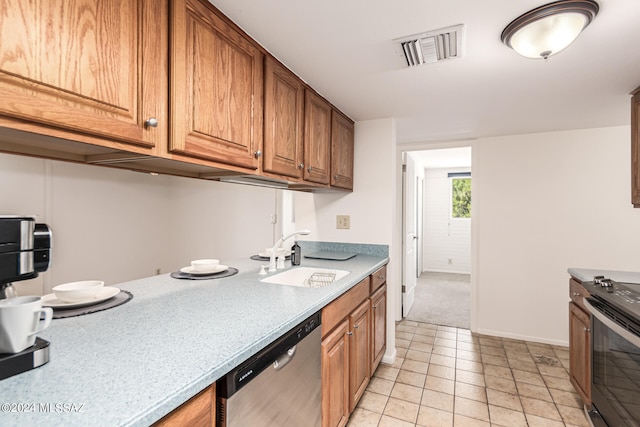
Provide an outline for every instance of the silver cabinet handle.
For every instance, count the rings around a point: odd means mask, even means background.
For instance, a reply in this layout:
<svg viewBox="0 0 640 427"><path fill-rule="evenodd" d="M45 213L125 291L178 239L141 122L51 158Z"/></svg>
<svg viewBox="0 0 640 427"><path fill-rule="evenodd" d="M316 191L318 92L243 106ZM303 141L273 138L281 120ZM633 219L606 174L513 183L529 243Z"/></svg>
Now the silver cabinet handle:
<svg viewBox="0 0 640 427"><path fill-rule="evenodd" d="M338 179L338 175L334 175L334 179L337 180Z"/></svg>
<svg viewBox="0 0 640 427"><path fill-rule="evenodd" d="M311 172L312 171L312 167L310 165L307 169L308 172Z"/></svg>
<svg viewBox="0 0 640 427"><path fill-rule="evenodd" d="M298 166L299 169L304 169L304 163L300 163Z"/></svg>
<svg viewBox="0 0 640 427"><path fill-rule="evenodd" d="M157 119L152 117L151 117L144 122L144 126L147 127L157 127L159 123Z"/></svg>
<svg viewBox="0 0 640 427"><path fill-rule="evenodd" d="M347 332L347 335L352 336L353 334L353 332Z"/></svg>
<svg viewBox="0 0 640 427"><path fill-rule="evenodd" d="M353 328L354 326L354 329L358 329L359 327L359 325L358 324L354 324Z"/></svg>
<svg viewBox="0 0 640 427"><path fill-rule="evenodd" d="M580 293L574 292L573 291L572 296L576 297L580 296Z"/></svg>
<svg viewBox="0 0 640 427"><path fill-rule="evenodd" d="M255 157L258 158L262 155L262 153L259 149L258 151L255 151L254 154Z"/></svg>
<svg viewBox="0 0 640 427"><path fill-rule="evenodd" d="M373 309L377 309L378 308L376 304L375 306L374 304Z"/></svg>
<svg viewBox="0 0 640 427"><path fill-rule="evenodd" d="M380 275L379 277L378 275L378 279L383 280L385 280L385 276Z"/></svg>
<svg viewBox="0 0 640 427"><path fill-rule="evenodd" d="M584 332L590 332L590 329L586 327L583 328Z"/></svg>

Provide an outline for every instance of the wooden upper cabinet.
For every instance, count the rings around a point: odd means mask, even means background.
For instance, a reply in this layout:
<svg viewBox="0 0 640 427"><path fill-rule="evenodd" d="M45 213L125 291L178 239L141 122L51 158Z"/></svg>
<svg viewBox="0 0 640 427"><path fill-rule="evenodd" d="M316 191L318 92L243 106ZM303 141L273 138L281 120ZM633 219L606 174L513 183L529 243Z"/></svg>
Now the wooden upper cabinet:
<svg viewBox="0 0 640 427"><path fill-rule="evenodd" d="M39 125L150 147L167 138L160 128L145 129L144 122L152 117L166 125L167 81L166 48L167 3L163 0L113 0L108 2L96 0L73 2L61 0L40 1L2 0L0 4L0 115L23 120Z"/></svg>
<svg viewBox="0 0 640 427"><path fill-rule="evenodd" d="M301 178L304 165L303 152L304 106L304 85L294 74L271 57L267 57L265 61L264 137L263 170L269 172L296 178Z"/></svg>
<svg viewBox="0 0 640 427"><path fill-rule="evenodd" d="M331 186L352 190L353 186L354 152L354 125L352 121L333 109L332 114L332 131L331 154Z"/></svg>
<svg viewBox="0 0 640 427"><path fill-rule="evenodd" d="M329 184L330 164L330 154L331 132L332 110L331 106L322 98L307 88L305 95L305 121L304 144L304 173L303 178L308 181L323 184Z"/></svg>
<svg viewBox="0 0 640 427"><path fill-rule="evenodd" d="M263 55L259 48L243 33L205 0L173 0L171 11L171 110L171 135L169 148L170 152L252 169L258 169L259 159L257 152L262 150L263 84Z"/></svg>
<svg viewBox="0 0 640 427"><path fill-rule="evenodd" d="M633 92L632 91L631 112L631 136L632 174L632 202L635 208L640 208L640 87Z"/></svg>

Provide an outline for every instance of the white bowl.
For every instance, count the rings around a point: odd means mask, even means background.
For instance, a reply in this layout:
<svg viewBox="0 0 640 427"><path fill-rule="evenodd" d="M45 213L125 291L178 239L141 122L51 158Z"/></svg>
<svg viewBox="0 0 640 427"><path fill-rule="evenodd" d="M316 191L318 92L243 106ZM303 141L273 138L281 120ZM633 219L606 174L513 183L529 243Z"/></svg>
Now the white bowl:
<svg viewBox="0 0 640 427"><path fill-rule="evenodd" d="M53 287L53 292L58 299L65 302L78 302L88 300L95 297L103 288L105 282L101 281L80 281L63 284Z"/></svg>
<svg viewBox="0 0 640 427"><path fill-rule="evenodd" d="M191 265L194 271L200 272L205 271L210 271L216 268L219 264L219 260L215 259L200 259L191 261Z"/></svg>

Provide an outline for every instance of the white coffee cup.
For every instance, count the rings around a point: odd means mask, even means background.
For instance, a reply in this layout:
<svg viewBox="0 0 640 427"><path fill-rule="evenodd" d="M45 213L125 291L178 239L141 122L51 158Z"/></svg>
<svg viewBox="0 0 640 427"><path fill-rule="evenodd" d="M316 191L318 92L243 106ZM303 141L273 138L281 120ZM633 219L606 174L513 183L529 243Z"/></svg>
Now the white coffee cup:
<svg viewBox="0 0 640 427"><path fill-rule="evenodd" d="M24 296L0 300L0 353L17 353L26 349L35 343L36 334L47 328L50 324L52 319L53 311L50 307L42 308L42 298L38 296ZM40 321L41 313L44 314L44 319Z"/></svg>

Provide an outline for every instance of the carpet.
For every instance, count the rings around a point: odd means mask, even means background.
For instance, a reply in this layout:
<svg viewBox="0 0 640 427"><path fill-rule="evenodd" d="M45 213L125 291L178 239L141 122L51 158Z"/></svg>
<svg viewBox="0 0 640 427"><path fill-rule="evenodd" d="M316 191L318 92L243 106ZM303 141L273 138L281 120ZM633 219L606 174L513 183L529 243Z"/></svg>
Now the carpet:
<svg viewBox="0 0 640 427"><path fill-rule="evenodd" d="M406 318L410 320L440 325L470 329L470 274L424 272L419 278L415 290L415 299L414 304Z"/></svg>

